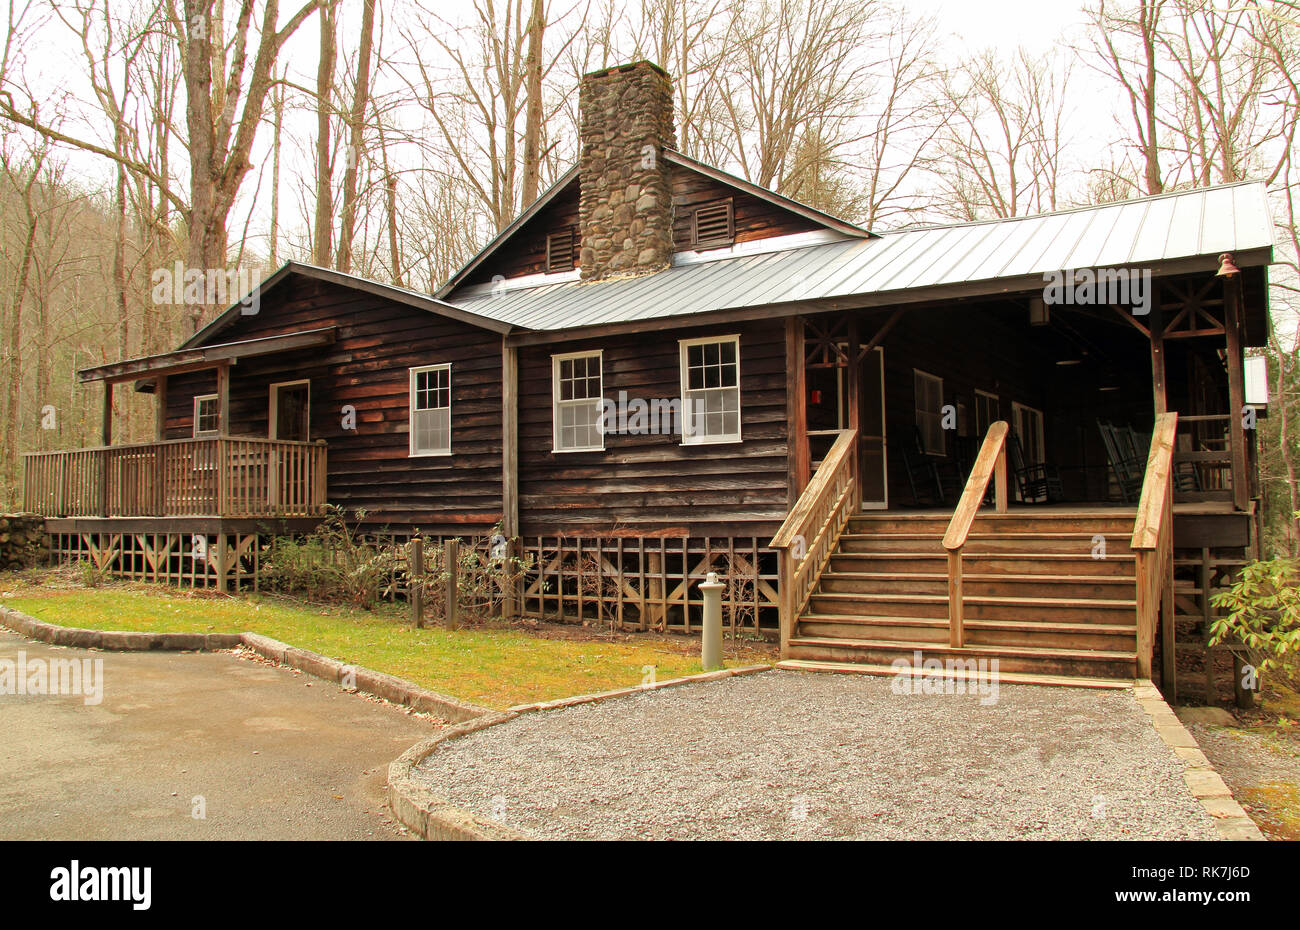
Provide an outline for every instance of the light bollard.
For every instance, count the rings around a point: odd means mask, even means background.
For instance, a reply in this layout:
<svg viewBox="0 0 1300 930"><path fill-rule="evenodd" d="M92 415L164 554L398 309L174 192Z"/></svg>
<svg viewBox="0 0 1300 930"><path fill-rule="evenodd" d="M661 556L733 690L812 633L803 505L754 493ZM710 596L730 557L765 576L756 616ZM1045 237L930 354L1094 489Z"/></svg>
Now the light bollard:
<svg viewBox="0 0 1300 930"><path fill-rule="evenodd" d="M706 581L700 584L699 588L703 595L703 626L701 650L702 667L707 671L723 667L722 656L722 625L721 592L725 585L718 581L717 573L709 571Z"/></svg>

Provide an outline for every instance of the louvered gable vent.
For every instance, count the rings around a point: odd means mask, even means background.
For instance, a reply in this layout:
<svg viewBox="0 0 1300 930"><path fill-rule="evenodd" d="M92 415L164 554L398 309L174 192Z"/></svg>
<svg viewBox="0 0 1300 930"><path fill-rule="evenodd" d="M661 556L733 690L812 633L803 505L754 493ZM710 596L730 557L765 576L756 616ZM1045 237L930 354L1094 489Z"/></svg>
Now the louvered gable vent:
<svg viewBox="0 0 1300 930"><path fill-rule="evenodd" d="M549 234L547 238L547 272L558 272L571 270L575 267L576 235L572 226L558 232Z"/></svg>
<svg viewBox="0 0 1300 930"><path fill-rule="evenodd" d="M693 223L693 247L718 247L730 245L734 242L734 226L732 201L728 199L701 205L695 208Z"/></svg>

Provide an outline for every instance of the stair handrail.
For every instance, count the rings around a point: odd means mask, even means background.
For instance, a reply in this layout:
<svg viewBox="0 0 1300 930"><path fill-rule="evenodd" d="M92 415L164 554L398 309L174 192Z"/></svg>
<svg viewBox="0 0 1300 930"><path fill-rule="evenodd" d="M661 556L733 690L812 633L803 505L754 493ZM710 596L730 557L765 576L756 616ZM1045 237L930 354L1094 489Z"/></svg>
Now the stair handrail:
<svg viewBox="0 0 1300 930"><path fill-rule="evenodd" d="M857 483L857 429L842 430L769 544L778 553L781 653L785 657L796 619L803 610L824 570L849 519L858 508Z"/></svg>
<svg viewBox="0 0 1300 930"><path fill-rule="evenodd" d="M1163 610L1166 623L1172 623L1173 567L1172 524L1173 492L1172 468L1178 413L1171 411L1156 416L1130 545L1136 557L1137 670L1139 678L1151 678L1154 642L1158 619ZM1166 636L1166 645L1172 645L1173 636Z"/></svg>
<svg viewBox="0 0 1300 930"><path fill-rule="evenodd" d="M974 520L987 493L990 480L995 479L994 504L996 512L1005 513L1007 509L1007 480L1006 447L1010 424L999 419L990 425L943 539L948 558L949 640L951 648L961 648L964 644L964 622L962 568L962 552Z"/></svg>

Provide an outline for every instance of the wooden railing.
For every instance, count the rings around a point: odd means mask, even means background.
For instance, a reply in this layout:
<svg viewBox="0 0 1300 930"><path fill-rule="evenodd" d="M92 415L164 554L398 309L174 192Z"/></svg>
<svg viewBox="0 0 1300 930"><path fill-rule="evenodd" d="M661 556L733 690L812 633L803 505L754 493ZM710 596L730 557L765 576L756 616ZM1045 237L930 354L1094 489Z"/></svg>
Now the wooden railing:
<svg viewBox="0 0 1300 930"><path fill-rule="evenodd" d="M990 426L943 539L943 546L947 550L949 611L949 641L952 648L964 646L963 552L972 524L987 493L990 480L996 478L994 497L995 510L999 513L1007 512L1007 496L1006 439L1010 425L1005 421L995 421Z"/></svg>
<svg viewBox="0 0 1300 930"><path fill-rule="evenodd" d="M1172 476L1177 413L1169 412L1156 417L1131 543L1136 559L1137 643L1137 670L1139 678L1150 678L1155 632L1162 612L1167 634L1172 634L1173 610L1173 556L1172 533L1173 482ZM1166 652L1172 652L1172 635L1165 636ZM1173 656L1166 656L1167 663Z"/></svg>
<svg viewBox="0 0 1300 930"><path fill-rule="evenodd" d="M781 649L784 656L796 621L809 599L846 525L858 506L857 479L857 444L858 430L842 430L770 544L779 555Z"/></svg>
<svg viewBox="0 0 1300 930"><path fill-rule="evenodd" d="M82 517L217 516L237 518L268 516L311 516L322 512L325 506L326 444L254 438L210 437L64 451L32 453L25 455L24 509L49 517Z"/></svg>

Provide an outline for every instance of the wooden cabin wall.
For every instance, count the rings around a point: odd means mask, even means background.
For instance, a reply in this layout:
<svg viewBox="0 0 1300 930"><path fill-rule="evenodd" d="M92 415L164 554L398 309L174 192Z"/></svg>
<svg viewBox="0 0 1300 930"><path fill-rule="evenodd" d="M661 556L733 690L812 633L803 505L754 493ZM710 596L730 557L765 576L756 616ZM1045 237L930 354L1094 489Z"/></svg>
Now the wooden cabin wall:
<svg viewBox="0 0 1300 930"><path fill-rule="evenodd" d="M597 534L617 530L694 536L769 536L785 518L787 502L787 453L783 322L778 320L641 334L519 349L519 468L521 529L524 535ZM682 446L680 435L606 435L604 452L552 452L552 354L603 349L603 394L615 402L623 390L631 400L680 397L679 338L740 334L742 442L699 446Z"/></svg>
<svg viewBox="0 0 1300 930"><path fill-rule="evenodd" d="M365 508L367 524L397 528L416 526L429 533L485 533L502 517L501 336L389 300L321 282L289 280L264 297L259 314L242 318L209 341L221 342L295 332L332 325L339 327L334 345L242 360L230 370L231 433L267 437L271 383L310 379L310 438L328 441L327 499L350 510ZM452 363L452 455L444 457L409 457L409 367ZM216 391L213 372L172 377L168 389L167 436L178 439L192 435L192 396ZM343 406L356 407L356 431L343 429Z"/></svg>
<svg viewBox="0 0 1300 930"><path fill-rule="evenodd" d="M765 200L680 166L673 166L674 239L676 251L691 250L690 210L697 205L731 197L736 242L740 243L810 231L823 228L817 223ZM465 280L466 285L489 283L498 275L507 278L544 273L546 269L546 236L568 226L579 226L579 185L576 180L511 238L509 247L494 255Z"/></svg>

